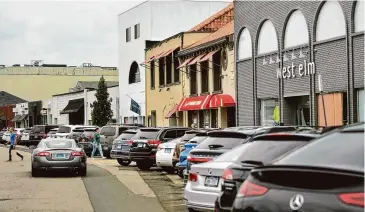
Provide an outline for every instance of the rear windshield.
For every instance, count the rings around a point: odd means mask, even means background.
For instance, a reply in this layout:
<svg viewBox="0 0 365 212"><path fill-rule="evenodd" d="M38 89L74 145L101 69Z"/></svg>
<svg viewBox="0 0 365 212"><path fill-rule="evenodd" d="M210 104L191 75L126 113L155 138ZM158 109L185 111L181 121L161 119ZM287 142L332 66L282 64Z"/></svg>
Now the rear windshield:
<svg viewBox="0 0 365 212"><path fill-rule="evenodd" d="M57 131L52 131L52 130L47 134L56 134Z"/></svg>
<svg viewBox="0 0 365 212"><path fill-rule="evenodd" d="M131 139L136 133L137 132L131 132L125 131L116 139L121 140Z"/></svg>
<svg viewBox="0 0 365 212"><path fill-rule="evenodd" d="M74 128L73 133L80 133L85 131L82 129L75 129Z"/></svg>
<svg viewBox="0 0 365 212"><path fill-rule="evenodd" d="M96 132L96 129L84 129L84 132Z"/></svg>
<svg viewBox="0 0 365 212"><path fill-rule="evenodd" d="M200 149L210 149L210 147L208 146L214 145L216 146L215 149L231 149L235 147L240 144L241 144L246 140L242 138L218 137L208 137L195 148Z"/></svg>
<svg viewBox="0 0 365 212"><path fill-rule="evenodd" d="M259 141L250 142L238 147L234 149L236 152L229 151L227 153L231 152L231 154L227 154L225 153L216 160L221 161L228 160L230 161L240 163L240 162L249 160L254 161L258 161L264 163L269 163L273 160L286 153L296 148L301 147L309 143L306 141L266 141L268 140L263 141L257 140Z"/></svg>
<svg viewBox="0 0 365 212"><path fill-rule="evenodd" d="M110 136L114 136L116 132L116 127L102 127L100 134L101 135Z"/></svg>
<svg viewBox="0 0 365 212"><path fill-rule="evenodd" d="M138 130L136 134L130 139L156 139L158 135L160 130L158 129L142 129Z"/></svg>
<svg viewBox="0 0 365 212"><path fill-rule="evenodd" d="M194 143L199 144L207 138L207 136L196 136L194 137L187 142L188 143Z"/></svg>
<svg viewBox="0 0 365 212"><path fill-rule="evenodd" d="M50 141L46 141L45 143L46 147L51 148L72 148L73 146L73 142L71 141L63 141L54 140Z"/></svg>
<svg viewBox="0 0 365 212"><path fill-rule="evenodd" d="M31 132L36 133L46 132L45 131L45 126L36 126L38 125L34 126L31 130Z"/></svg>
<svg viewBox="0 0 365 212"><path fill-rule="evenodd" d="M176 144L182 141L181 140L182 137L178 137L180 138L176 138L172 140L171 140L168 142L166 143L175 143Z"/></svg>
<svg viewBox="0 0 365 212"><path fill-rule="evenodd" d="M341 169L357 171L364 172L364 132L334 132L313 141L309 144L302 148L278 160L275 164L282 165L295 165L310 166Z"/></svg>
<svg viewBox="0 0 365 212"><path fill-rule="evenodd" d="M60 133L70 133L71 132L71 128L66 126L60 126L57 132Z"/></svg>
<svg viewBox="0 0 365 212"><path fill-rule="evenodd" d="M28 133L32 130L29 129L27 129L22 132L24 133Z"/></svg>
<svg viewBox="0 0 365 212"><path fill-rule="evenodd" d="M196 133L188 133L190 134L185 133L183 137L180 139L185 142L186 142L195 137L196 135Z"/></svg>

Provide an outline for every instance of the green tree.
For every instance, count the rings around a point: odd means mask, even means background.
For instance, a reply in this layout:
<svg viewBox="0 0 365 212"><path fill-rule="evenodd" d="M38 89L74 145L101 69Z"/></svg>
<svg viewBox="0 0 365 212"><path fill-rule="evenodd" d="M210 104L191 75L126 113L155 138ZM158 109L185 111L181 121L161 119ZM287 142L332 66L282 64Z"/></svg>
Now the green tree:
<svg viewBox="0 0 365 212"><path fill-rule="evenodd" d="M90 105L92 109L91 115L92 117L92 122L93 124L101 127L107 124L110 119L111 121L113 114L113 110L112 112L111 106L112 98L109 98L109 94L107 88L104 77L102 76L98 84L98 87L95 94L96 100Z"/></svg>

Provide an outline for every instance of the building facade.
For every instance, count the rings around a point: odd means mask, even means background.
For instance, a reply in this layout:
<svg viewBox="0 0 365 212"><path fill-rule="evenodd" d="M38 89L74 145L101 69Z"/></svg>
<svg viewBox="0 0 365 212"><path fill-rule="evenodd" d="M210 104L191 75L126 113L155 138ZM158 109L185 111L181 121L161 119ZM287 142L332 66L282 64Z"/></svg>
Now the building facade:
<svg viewBox="0 0 365 212"><path fill-rule="evenodd" d="M345 123L351 123L363 120L364 114L364 1L235 1L235 61L236 69L237 119L239 125L271 125L275 124L296 125L315 125L319 126L330 125L341 125Z"/></svg>
<svg viewBox="0 0 365 212"><path fill-rule="evenodd" d="M145 49L156 43L180 32L186 31L201 21L227 6L228 2L221 1L146 1L141 4L123 13L118 16L119 42L118 46L119 52L119 72L121 110L122 122L137 122L143 124L145 121L146 112L145 97L146 84L145 79L145 70L143 66L139 66L145 59ZM133 99L140 107L140 114L136 113L131 110L131 103Z"/></svg>
<svg viewBox="0 0 365 212"><path fill-rule="evenodd" d="M29 101L35 101L47 99L56 93L62 93L66 92L79 81L99 81L100 77L103 75L106 81L118 81L118 70L114 69L98 67L35 67L27 66L29 67L14 66L10 67L0 68L0 89L8 92L14 95Z"/></svg>
<svg viewBox="0 0 365 212"><path fill-rule="evenodd" d="M182 99L184 91L184 84L182 84L182 79L186 76L178 69L179 63L177 55L179 50L191 45L205 37L211 33L189 32L187 33L180 33L164 40L147 49L146 50L146 61L141 65L145 67L146 73L145 72L146 80L146 105L147 121L146 119L147 126L158 126L162 127L167 126L184 126L183 117L174 116L174 118L168 118L167 115Z"/></svg>
<svg viewBox="0 0 365 212"><path fill-rule="evenodd" d="M91 112L92 110L90 106L96 99L95 94L97 90L86 90L80 91L53 95L50 101L52 106L47 110L50 111L50 115L47 116L49 121L52 120L49 123L61 125L69 125L67 124L76 125L92 125ZM119 108L119 90L118 86L108 86L109 97L113 99L111 105L113 113L113 116L111 121L116 122L119 115L119 112L117 108ZM45 106L42 107L45 108Z"/></svg>

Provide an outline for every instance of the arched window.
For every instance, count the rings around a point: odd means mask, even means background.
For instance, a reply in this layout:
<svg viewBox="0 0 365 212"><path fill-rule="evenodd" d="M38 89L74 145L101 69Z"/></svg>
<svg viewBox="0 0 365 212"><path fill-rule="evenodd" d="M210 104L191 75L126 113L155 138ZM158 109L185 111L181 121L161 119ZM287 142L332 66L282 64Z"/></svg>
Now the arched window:
<svg viewBox="0 0 365 212"><path fill-rule="evenodd" d="M284 47L285 49L296 46L307 44L309 43L308 27L304 16L302 12L298 10L295 10L290 16L290 17L287 22L285 30L284 39Z"/></svg>
<svg viewBox="0 0 365 212"><path fill-rule="evenodd" d="M326 1L319 12L316 25L316 41L320 41L336 37L345 35L346 33L346 26L343 12L340 4L336 1Z"/></svg>
<svg viewBox="0 0 365 212"><path fill-rule="evenodd" d="M129 84L140 82L140 74L139 67L137 63L137 62L134 61L131 66L130 68L129 75Z"/></svg>
<svg viewBox="0 0 365 212"><path fill-rule="evenodd" d="M266 20L262 25L259 34L260 32L258 39L258 49L257 54L263 54L276 51L278 50L278 42L275 28L274 27L274 26L270 20Z"/></svg>
<svg viewBox="0 0 365 212"><path fill-rule="evenodd" d="M240 60L252 57L252 45L251 36L247 28L244 28L241 33L239 38L238 51L238 59Z"/></svg>
<svg viewBox="0 0 365 212"><path fill-rule="evenodd" d="M358 0L356 3L354 18L354 31L356 32L360 32L364 31L364 1L362 0Z"/></svg>

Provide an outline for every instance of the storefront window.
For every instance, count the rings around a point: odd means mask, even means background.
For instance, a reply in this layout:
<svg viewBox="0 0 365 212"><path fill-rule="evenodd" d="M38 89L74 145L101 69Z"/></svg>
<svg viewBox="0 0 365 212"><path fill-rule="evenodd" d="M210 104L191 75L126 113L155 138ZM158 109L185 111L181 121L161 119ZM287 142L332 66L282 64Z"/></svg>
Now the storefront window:
<svg viewBox="0 0 365 212"><path fill-rule="evenodd" d="M218 128L218 109L212 109L211 112L211 127L214 128Z"/></svg>
<svg viewBox="0 0 365 212"><path fill-rule="evenodd" d="M280 121L280 114L279 110L278 101L277 99L271 99L269 100L261 100L261 109L260 113L261 119L261 125L266 126L272 126L276 123L278 124Z"/></svg>
<svg viewBox="0 0 365 212"><path fill-rule="evenodd" d="M198 111L188 111L188 127L197 128L198 128Z"/></svg>
<svg viewBox="0 0 365 212"><path fill-rule="evenodd" d="M364 104L365 98L365 94L364 90L359 90L358 93L358 122L363 122L364 120L364 109L365 105Z"/></svg>

